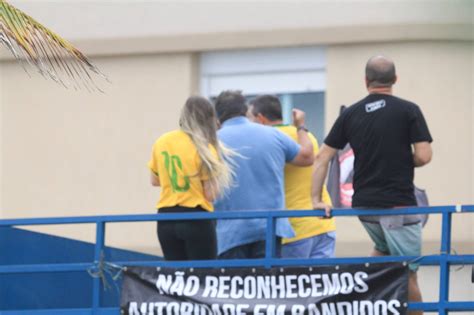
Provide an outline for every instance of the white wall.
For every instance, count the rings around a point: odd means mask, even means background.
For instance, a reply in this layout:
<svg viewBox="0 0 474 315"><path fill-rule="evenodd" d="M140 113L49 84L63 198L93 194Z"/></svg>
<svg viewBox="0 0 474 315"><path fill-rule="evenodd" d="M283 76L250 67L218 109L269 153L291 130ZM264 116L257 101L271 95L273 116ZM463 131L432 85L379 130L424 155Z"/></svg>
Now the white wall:
<svg viewBox="0 0 474 315"><path fill-rule="evenodd" d="M10 0L9 2L26 12L64 36L72 40L90 39L145 37L160 35L173 36L187 34L291 29L302 28L371 25L377 26L399 24L470 23L473 13L468 11L471 1L461 0L403 0L393 1L367 0L349 1L345 0L325 1L318 0L312 1L241 1L231 0L209 1L195 0L173 1L113 0L91 1L69 0L56 1L30 0ZM77 12L87 12L87 14L77 14Z"/></svg>
<svg viewBox="0 0 474 315"><path fill-rule="evenodd" d="M347 0L275 1L256 0L248 1L226 0L222 1L184 0L180 1L164 0L145 1L139 0L112 0L90 1L68 0L54 1L32 0L9 0L16 6L77 45L89 55L97 54L108 55L112 54L190 51L260 47L310 45L332 43L370 41L388 41L404 39L472 39L472 1L468 0Z"/></svg>
<svg viewBox="0 0 474 315"><path fill-rule="evenodd" d="M340 104L350 105L366 96L364 81L364 67L368 58L376 54L384 54L391 57L395 62L399 79L394 88L394 94L419 104L425 116L434 140L433 145L434 155L431 164L416 170L415 184L426 189L431 205L474 204L473 184L473 156L474 137L472 115L474 104L472 96L473 79L472 60L473 43L455 42L398 42L390 43L347 45L333 45L327 49L327 108L326 131L330 129L338 114ZM458 242L458 249L472 251L472 243L474 239L474 215L464 214L454 218L453 241ZM424 239L428 242L436 242L440 236L440 216L432 216L424 234ZM357 241L363 239L363 230L357 227L357 232L340 225L340 236L345 235L347 240ZM434 243L427 248L427 253L436 250Z"/></svg>
<svg viewBox="0 0 474 315"><path fill-rule="evenodd" d="M154 140L164 132L177 128L180 109L188 96L196 88L194 80L194 57L190 54L97 58L96 63L112 78L112 84L105 87L105 94L67 90L36 75L30 79L16 63L4 62L0 64L2 84L1 104L2 178L2 217L8 218L153 213L160 192L149 184L149 171L146 167ZM117 224L108 226L108 244L117 245L158 253L159 248L153 223L141 224L131 224L132 229L125 229ZM47 227L41 230L90 241L94 240L94 226L76 226Z"/></svg>

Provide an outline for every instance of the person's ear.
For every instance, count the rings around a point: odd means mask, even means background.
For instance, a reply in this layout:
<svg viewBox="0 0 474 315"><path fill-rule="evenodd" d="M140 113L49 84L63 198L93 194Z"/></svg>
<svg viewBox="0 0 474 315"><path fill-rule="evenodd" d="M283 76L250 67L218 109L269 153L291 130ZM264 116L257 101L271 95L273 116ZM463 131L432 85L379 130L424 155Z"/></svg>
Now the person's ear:
<svg viewBox="0 0 474 315"><path fill-rule="evenodd" d="M366 88L369 88L369 81L366 76L365 81Z"/></svg>
<svg viewBox="0 0 474 315"><path fill-rule="evenodd" d="M267 120L265 116L264 116L260 113L258 113L256 117L256 118L258 122L258 123L266 125L264 124L267 124Z"/></svg>
<svg viewBox="0 0 474 315"><path fill-rule="evenodd" d="M393 81L393 85L394 84L397 82L398 78L395 74L395 77Z"/></svg>

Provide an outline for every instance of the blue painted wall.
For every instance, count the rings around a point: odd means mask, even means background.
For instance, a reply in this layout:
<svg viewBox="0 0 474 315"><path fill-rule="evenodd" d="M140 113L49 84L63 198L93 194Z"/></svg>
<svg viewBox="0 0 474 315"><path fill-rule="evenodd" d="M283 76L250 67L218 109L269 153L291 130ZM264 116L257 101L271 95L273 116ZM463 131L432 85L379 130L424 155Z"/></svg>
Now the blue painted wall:
<svg viewBox="0 0 474 315"><path fill-rule="evenodd" d="M16 310L58 308L90 308L92 304L92 277L86 272L65 272L62 273L0 274L0 310ZM42 264L55 263L91 263L94 259L94 244L25 230L7 227L0 227L0 265ZM163 259L161 257L143 254L136 252L107 247L105 247L105 261L146 261ZM103 307L115 307L119 305L119 289L121 285L120 279L114 285L112 280L108 279L112 287L104 292L101 303Z"/></svg>

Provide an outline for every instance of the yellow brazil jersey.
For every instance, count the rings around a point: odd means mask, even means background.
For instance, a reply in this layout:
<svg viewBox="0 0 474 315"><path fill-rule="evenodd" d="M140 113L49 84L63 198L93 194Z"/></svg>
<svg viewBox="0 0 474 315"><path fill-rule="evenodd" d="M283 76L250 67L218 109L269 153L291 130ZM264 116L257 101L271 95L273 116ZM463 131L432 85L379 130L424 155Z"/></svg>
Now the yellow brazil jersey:
<svg viewBox="0 0 474 315"><path fill-rule="evenodd" d="M163 135L153 144L152 157L148 164L151 171L158 175L160 181L161 189L160 197L156 208L179 206L193 208L199 206L209 211L213 211L213 205L205 198L202 183L201 181L207 179L201 170L201 161L196 148L190 137L181 130L176 130Z"/></svg>
<svg viewBox="0 0 474 315"><path fill-rule="evenodd" d="M313 209L311 195L313 166L303 167L299 167L288 164L285 167L285 190L286 208L290 210L306 210ZM289 218L296 236L292 238L283 238L283 244L292 242L336 230L334 218L328 219L324 219L317 217L302 217L298 218ZM297 142L297 130L294 126L286 125L276 125L278 129L289 136ZM315 137L310 133L308 133L313 145L315 156L319 150L318 142ZM322 195L322 200L328 204L332 204L330 197L324 185Z"/></svg>

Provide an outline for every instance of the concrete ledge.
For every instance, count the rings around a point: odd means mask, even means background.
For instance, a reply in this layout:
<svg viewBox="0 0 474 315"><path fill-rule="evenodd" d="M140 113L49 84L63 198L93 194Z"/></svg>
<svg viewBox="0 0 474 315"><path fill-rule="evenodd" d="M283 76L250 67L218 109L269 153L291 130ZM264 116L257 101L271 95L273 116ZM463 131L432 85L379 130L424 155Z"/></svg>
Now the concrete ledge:
<svg viewBox="0 0 474 315"><path fill-rule="evenodd" d="M108 38L88 40L78 40L72 43L89 56L106 56L140 54L195 52L218 50L276 47L320 45L335 45L377 42L418 41L473 41L473 28L471 24L403 24L405 25L352 26L322 27L291 29L279 29L260 31L219 32L170 36L137 37L131 38ZM13 58L7 49L1 49L0 54L0 60L11 59Z"/></svg>

